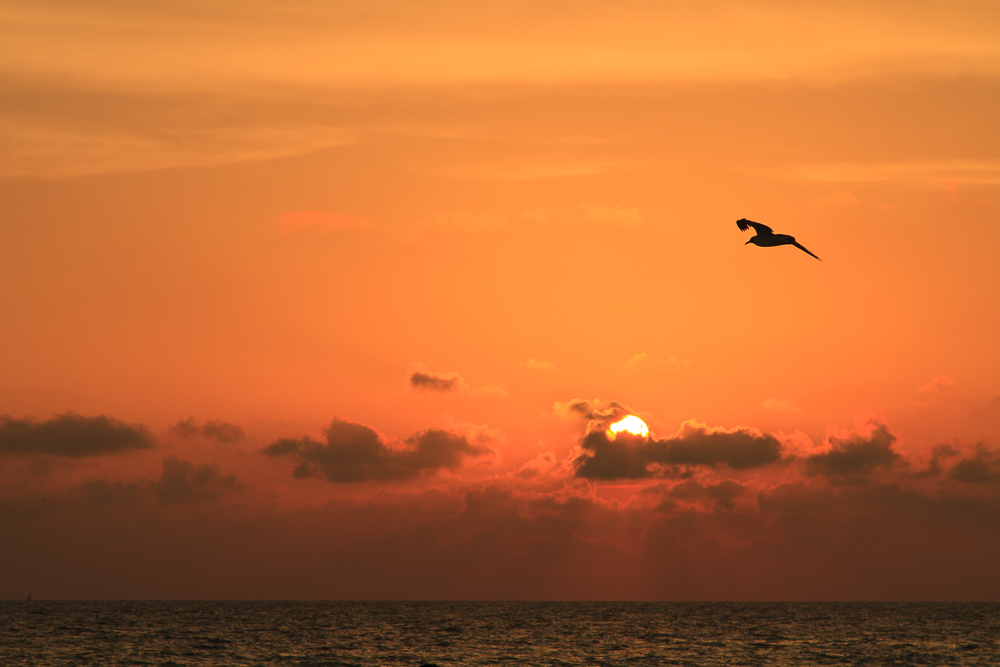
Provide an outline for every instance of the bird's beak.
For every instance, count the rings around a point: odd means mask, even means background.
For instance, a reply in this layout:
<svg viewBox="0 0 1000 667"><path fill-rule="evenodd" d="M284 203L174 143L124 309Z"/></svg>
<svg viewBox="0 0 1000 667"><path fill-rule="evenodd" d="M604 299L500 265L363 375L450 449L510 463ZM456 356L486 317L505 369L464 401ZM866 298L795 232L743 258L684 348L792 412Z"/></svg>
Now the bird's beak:
<svg viewBox="0 0 1000 667"><path fill-rule="evenodd" d="M751 240L749 240L744 244L746 245L751 243Z"/></svg>

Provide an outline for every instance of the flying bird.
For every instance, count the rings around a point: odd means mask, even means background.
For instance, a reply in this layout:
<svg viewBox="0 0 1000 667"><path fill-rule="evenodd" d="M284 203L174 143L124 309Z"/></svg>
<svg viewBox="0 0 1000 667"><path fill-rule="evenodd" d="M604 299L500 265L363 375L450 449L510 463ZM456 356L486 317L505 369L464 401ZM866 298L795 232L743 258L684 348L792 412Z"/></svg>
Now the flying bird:
<svg viewBox="0 0 1000 667"><path fill-rule="evenodd" d="M794 237L786 234L775 234L771 228L763 224L743 218L737 221L737 225L741 231L747 231L751 226L755 230L756 235L749 239L746 244L754 244L761 247L773 247L783 245L793 245L821 262L821 259L796 241Z"/></svg>

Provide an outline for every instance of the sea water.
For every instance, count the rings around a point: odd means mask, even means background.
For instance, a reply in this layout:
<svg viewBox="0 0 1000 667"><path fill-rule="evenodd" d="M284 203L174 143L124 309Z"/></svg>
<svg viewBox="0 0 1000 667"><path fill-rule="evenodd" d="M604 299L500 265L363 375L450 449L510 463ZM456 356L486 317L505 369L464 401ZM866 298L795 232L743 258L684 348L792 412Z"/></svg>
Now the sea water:
<svg viewBox="0 0 1000 667"><path fill-rule="evenodd" d="M779 603L610 603L430 602L292 602L0 601L0 665L329 665L523 665L527 666L606 665L1000 665L1000 604Z"/></svg>

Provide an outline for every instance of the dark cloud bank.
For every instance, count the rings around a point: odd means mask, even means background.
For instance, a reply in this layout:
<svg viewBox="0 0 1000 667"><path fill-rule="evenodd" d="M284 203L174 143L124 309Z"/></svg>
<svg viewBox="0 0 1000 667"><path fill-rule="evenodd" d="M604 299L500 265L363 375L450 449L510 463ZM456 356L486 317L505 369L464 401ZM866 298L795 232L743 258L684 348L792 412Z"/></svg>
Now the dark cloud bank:
<svg viewBox="0 0 1000 667"><path fill-rule="evenodd" d="M85 417L71 413L67 413L42 422L25 419L15 419L5 415L0 417L0 455L46 455L68 457L84 457L118 453L133 450L151 449L153 445L150 434L144 427L126 423L107 416Z"/></svg>
<svg viewBox="0 0 1000 667"><path fill-rule="evenodd" d="M351 482L407 480L442 469L455 469L461 465L464 458L489 454L489 448L471 444L465 436L448 430L430 429L416 433L405 440L405 448L391 448L375 430L367 426L336 418L325 430L326 442L320 443L306 436L298 439L281 438L263 450L266 455L277 457L288 457L299 462L293 473L296 478L323 477L332 482Z"/></svg>
<svg viewBox="0 0 1000 667"><path fill-rule="evenodd" d="M665 468L677 470L683 467L698 466L713 468L723 465L736 470L765 466L779 461L782 457L782 447L773 435L760 433L752 429L721 430L699 426L684 429L678 436L663 439L645 438L621 433L612 441L604 430L591 430L580 443L585 453L577 460L577 476L594 480L641 479L664 473Z"/></svg>
<svg viewBox="0 0 1000 667"><path fill-rule="evenodd" d="M796 459L781 450L774 436L747 429L716 429L688 422L676 436L646 441L623 434L609 441L596 423L581 439L586 455L578 461L580 478L561 479L546 486L512 476L418 489L382 484L374 495L345 494L305 507L274 503L275 489L244 488L218 466L165 457L158 479L121 482L94 479L50 495L6 489L0 496L0 597L102 598L331 599L978 600L1000 600L995 556L1000 547L1000 467L996 452L986 447L936 446L926 467L894 450L895 439L886 425L874 424L870 431L829 438L825 451ZM367 426L337 418L320 441L288 437L272 443L263 454L295 462L295 475L336 481L405 480L457 466L486 451L479 441L448 430L424 430L401 442L388 442ZM607 502L587 480L615 479L625 474L649 481L636 486L635 501ZM573 414L611 419L624 407L607 405Z"/></svg>
<svg viewBox="0 0 1000 667"><path fill-rule="evenodd" d="M197 465L170 455L162 460L162 473L156 481L142 479L131 482L112 481L103 479L84 482L71 491L71 496L80 498L98 506L125 505L137 505L151 501L166 505L196 505L217 500L226 493L240 487L234 474L223 474L218 463Z"/></svg>

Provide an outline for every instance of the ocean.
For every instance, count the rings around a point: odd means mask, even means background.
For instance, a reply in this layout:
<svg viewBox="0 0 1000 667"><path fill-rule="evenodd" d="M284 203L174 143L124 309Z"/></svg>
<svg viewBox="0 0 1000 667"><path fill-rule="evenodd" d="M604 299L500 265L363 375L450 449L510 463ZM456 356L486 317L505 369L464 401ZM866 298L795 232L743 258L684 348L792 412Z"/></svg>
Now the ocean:
<svg viewBox="0 0 1000 667"><path fill-rule="evenodd" d="M683 665L700 666L779 665L1000 665L1000 603L762 603L286 602L0 601L0 666L25 665L275 665L332 666L349 665L452 666Z"/></svg>

